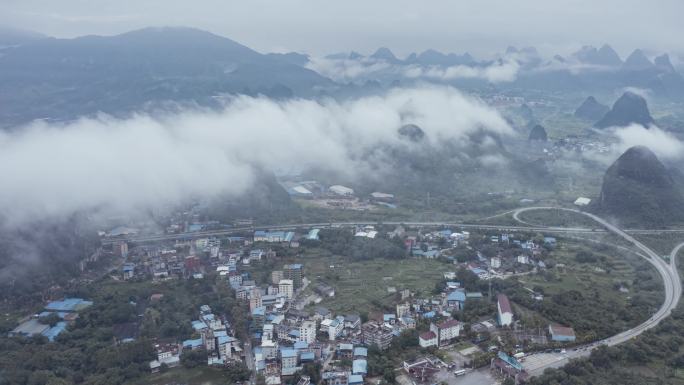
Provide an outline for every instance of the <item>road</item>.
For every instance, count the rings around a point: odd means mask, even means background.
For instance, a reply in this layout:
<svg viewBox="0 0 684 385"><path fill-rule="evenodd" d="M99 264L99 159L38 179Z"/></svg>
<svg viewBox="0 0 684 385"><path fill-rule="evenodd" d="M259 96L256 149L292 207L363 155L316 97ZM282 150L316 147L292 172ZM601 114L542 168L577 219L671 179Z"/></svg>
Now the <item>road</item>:
<svg viewBox="0 0 684 385"><path fill-rule="evenodd" d="M101 239L102 244L112 244L122 240L134 243L144 243L181 240L191 240L200 238L225 236L242 232L252 231L256 229L263 230L289 230L319 228L327 228L374 225L389 225L396 226L400 225L418 227L436 227L445 226L467 229L475 229L505 231L518 231L564 233L598 233L605 232L605 229L595 228L567 227L549 227L533 225L523 221L516 217L516 210L496 215L514 214L514 218L526 226L498 225L488 225L473 223L443 222L410 222L402 221L380 222L361 221L357 222L337 222L293 224L260 226L238 227L227 229L169 234L136 235ZM647 229L628 229L623 232L634 234L684 233L684 229L651 230ZM535 209L531 207L518 210Z"/></svg>
<svg viewBox="0 0 684 385"><path fill-rule="evenodd" d="M613 346L629 340L654 327L664 319L669 316L672 310L676 308L682 293L682 286L676 265L676 258L678 253L684 246L684 242L676 246L670 254L670 263L666 262L655 252L616 226L593 214L573 209L550 207L530 207L514 210L513 218L525 224L518 216L523 212L535 210L563 210L587 216L602 226L608 231L619 236L630 243L644 254L637 253L654 266L663 280L665 295L665 299L659 310L647 320L633 328L589 345L583 346L576 350L569 351L565 354L555 353L541 353L528 356L524 366L530 375L534 376L542 373L544 369L562 366L571 359L588 356L592 350L602 345Z"/></svg>

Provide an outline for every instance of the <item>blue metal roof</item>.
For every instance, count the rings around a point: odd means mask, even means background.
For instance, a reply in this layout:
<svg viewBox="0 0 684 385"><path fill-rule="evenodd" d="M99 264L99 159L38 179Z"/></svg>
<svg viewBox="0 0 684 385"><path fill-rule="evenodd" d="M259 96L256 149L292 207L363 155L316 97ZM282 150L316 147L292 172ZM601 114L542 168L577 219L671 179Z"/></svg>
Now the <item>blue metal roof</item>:
<svg viewBox="0 0 684 385"><path fill-rule="evenodd" d="M183 341L182 345L183 345L184 348L196 348L202 346L202 340L201 338L199 339L191 339Z"/></svg>
<svg viewBox="0 0 684 385"><path fill-rule="evenodd" d="M281 350L281 356L284 358L290 358L298 356L296 350L292 349L285 349Z"/></svg>
<svg viewBox="0 0 684 385"><path fill-rule="evenodd" d="M259 307L255 308L252 312L252 315L260 316L264 316L265 314L266 308L262 306L263 307Z"/></svg>
<svg viewBox="0 0 684 385"><path fill-rule="evenodd" d="M197 330L201 330L207 328L207 326L204 322L196 320L194 321L192 321L192 325L193 329Z"/></svg>
<svg viewBox="0 0 684 385"><path fill-rule="evenodd" d="M80 298L66 298L61 301L53 301L47 304L45 308L46 310L55 311L69 312L76 311L89 306L93 304L93 302L84 300Z"/></svg>
<svg viewBox="0 0 684 385"><path fill-rule="evenodd" d="M54 341L55 337L56 337L67 328L67 323L63 321L60 322L58 322L55 326L50 328L46 330L41 333L43 336L47 337L49 341Z"/></svg>
<svg viewBox="0 0 684 385"><path fill-rule="evenodd" d="M348 383L350 385L354 385L363 384L364 380L362 375L358 375L354 374L349 376Z"/></svg>
<svg viewBox="0 0 684 385"><path fill-rule="evenodd" d="M522 370L523 368L521 364L515 358L510 356L504 352L500 351L499 350L498 356L499 358L518 370Z"/></svg>
<svg viewBox="0 0 684 385"><path fill-rule="evenodd" d="M367 362L368 361L359 359L360 360L354 360L352 364L352 370L353 374L366 374L367 372Z"/></svg>
<svg viewBox="0 0 684 385"><path fill-rule="evenodd" d="M301 352L300 359L303 361L313 361L315 358L315 354L312 352L303 352L302 354Z"/></svg>
<svg viewBox="0 0 684 385"><path fill-rule="evenodd" d="M294 343L294 348L299 350L302 349L307 349L309 345L306 341L298 341Z"/></svg>
<svg viewBox="0 0 684 385"><path fill-rule="evenodd" d="M447 301L453 301L464 302L466 299L466 294L463 292L459 290L455 290L455 291L450 292L447 297Z"/></svg>
<svg viewBox="0 0 684 385"><path fill-rule="evenodd" d="M367 355L367 348L363 347L355 347L354 350L354 356L362 356L366 357Z"/></svg>
<svg viewBox="0 0 684 385"><path fill-rule="evenodd" d="M235 338L234 338L230 336L221 336L217 338L217 343L220 345L228 343L235 341Z"/></svg>

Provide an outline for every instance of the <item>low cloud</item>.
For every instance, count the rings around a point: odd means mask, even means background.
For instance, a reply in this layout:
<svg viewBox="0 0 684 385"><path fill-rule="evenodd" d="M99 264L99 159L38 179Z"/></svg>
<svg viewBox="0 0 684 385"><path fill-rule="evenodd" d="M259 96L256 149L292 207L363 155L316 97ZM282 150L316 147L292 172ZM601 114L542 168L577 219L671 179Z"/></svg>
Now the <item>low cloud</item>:
<svg viewBox="0 0 684 385"><path fill-rule="evenodd" d="M388 76L400 78L439 80L446 81L460 79L481 79L492 83L511 82L516 79L521 65L516 60L502 60L486 65L458 65L445 67L441 66L430 66L415 64L392 64L384 60L364 57L357 59L311 58L306 67L336 81L350 82Z"/></svg>
<svg viewBox="0 0 684 385"><path fill-rule="evenodd" d="M411 89L395 89L384 94L344 102L300 100L281 101L243 96L236 97L220 111L189 111L158 117L142 115L123 120L106 117L83 119L63 125L36 123L12 133L0 133L0 175L4 183L0 193L0 215L6 223L15 224L66 216L78 211L122 212L151 206L180 203L191 197L210 197L220 193L239 194L252 184L255 168L275 169L315 167L348 174L373 170L363 156L384 145L407 145L396 134L397 128L406 123L418 124L425 132L430 145L436 145L445 140L466 143L469 135L483 128L500 135L512 134L512 130L497 112L449 87L422 87Z"/></svg>
<svg viewBox="0 0 684 385"><path fill-rule="evenodd" d="M357 60L349 59L341 59L321 58L311 57L306 67L317 72L322 75L336 81L348 82L372 75L376 73L390 69L392 66L384 60L377 60L361 59Z"/></svg>
<svg viewBox="0 0 684 385"><path fill-rule="evenodd" d="M639 145L645 146L649 148L662 160L668 160L675 161L684 159L684 143L670 133L659 128L653 125L648 129L640 125L636 124L621 128L616 129L614 133L618 140L617 150L622 153L631 147Z"/></svg>
<svg viewBox="0 0 684 385"><path fill-rule="evenodd" d="M520 66L516 61L506 61L504 62L499 62L486 66L471 66L461 65L446 67L440 67L436 66L424 67L412 65L407 67L404 71L405 76L411 78L424 78L444 80L467 79L482 79L492 83L511 82L516 79Z"/></svg>

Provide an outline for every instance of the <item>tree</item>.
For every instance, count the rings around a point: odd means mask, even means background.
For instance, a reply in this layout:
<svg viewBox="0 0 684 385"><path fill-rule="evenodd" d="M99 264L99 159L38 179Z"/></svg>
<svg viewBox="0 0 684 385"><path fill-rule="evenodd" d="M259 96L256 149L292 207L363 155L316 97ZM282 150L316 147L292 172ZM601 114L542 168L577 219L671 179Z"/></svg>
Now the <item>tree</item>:
<svg viewBox="0 0 684 385"><path fill-rule="evenodd" d="M180 357L180 361L183 366L187 368L192 368L197 367L202 365L206 365L207 361L207 352L203 349L196 350L184 351Z"/></svg>
<svg viewBox="0 0 684 385"><path fill-rule="evenodd" d="M230 383L242 382L247 380L250 378L251 372L243 362L238 362L229 365L224 368L224 371Z"/></svg>
<svg viewBox="0 0 684 385"><path fill-rule="evenodd" d="M39 318L39 322L43 324L48 325L53 328L57 323L61 321L61 318L55 313L50 313L47 315Z"/></svg>

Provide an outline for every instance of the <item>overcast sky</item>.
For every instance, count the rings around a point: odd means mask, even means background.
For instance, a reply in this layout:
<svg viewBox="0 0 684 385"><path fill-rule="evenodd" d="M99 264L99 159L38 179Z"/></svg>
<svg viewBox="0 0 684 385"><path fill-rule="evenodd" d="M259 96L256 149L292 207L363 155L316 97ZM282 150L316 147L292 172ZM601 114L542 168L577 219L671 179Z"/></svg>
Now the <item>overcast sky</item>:
<svg viewBox="0 0 684 385"><path fill-rule="evenodd" d="M681 52L684 29L681 19L684 14L684 0L660 0L653 2L638 0L566 0L562 1L536 0L421 1L411 0L342 0L336 1L314 0L195 0L191 1L159 0L114 1L110 0L0 0L0 24L32 30L59 37L70 37L87 34L115 34L147 26L190 26L208 30L233 39L262 52L295 50L315 54L352 50L369 53L379 46L387 46L400 55L431 48L452 52L468 51L482 56L505 49L508 45L535 45L542 53L567 52L585 44L599 45L609 41L623 57L636 46L656 51Z"/></svg>

